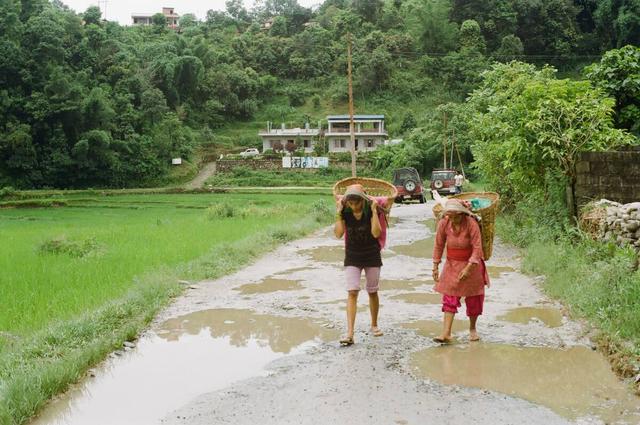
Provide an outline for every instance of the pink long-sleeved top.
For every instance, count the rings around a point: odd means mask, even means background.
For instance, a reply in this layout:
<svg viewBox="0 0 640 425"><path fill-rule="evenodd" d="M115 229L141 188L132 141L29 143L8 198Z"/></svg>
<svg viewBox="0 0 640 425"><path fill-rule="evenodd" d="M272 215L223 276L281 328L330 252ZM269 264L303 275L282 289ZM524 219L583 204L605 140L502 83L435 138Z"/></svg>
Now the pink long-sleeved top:
<svg viewBox="0 0 640 425"><path fill-rule="evenodd" d="M447 258L439 279L434 290L445 295L465 297L484 294L484 285L489 284L489 278L484 263L480 228L476 220L468 216L464 216L457 233L454 231L450 220L446 217L442 218L438 223L433 253L433 261L439 263L442 258L445 247L456 249L471 249L471 255L467 261L454 260ZM466 279L459 281L458 277L460 273L468 263L477 264Z"/></svg>

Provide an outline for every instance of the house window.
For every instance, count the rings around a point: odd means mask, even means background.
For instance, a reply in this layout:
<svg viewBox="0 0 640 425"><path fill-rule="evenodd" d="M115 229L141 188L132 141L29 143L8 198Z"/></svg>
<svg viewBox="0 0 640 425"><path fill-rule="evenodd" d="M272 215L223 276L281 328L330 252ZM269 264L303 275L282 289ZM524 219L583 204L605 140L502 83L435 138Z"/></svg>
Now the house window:
<svg viewBox="0 0 640 425"><path fill-rule="evenodd" d="M311 144L309 140L304 140L303 143L304 148L310 148L311 146Z"/></svg>
<svg viewBox="0 0 640 425"><path fill-rule="evenodd" d="M342 148L346 148L346 143L345 139L340 139L340 147Z"/></svg>
<svg viewBox="0 0 640 425"><path fill-rule="evenodd" d="M367 146L368 148L372 148L374 147L374 143L373 139L367 139L366 144L367 142Z"/></svg>

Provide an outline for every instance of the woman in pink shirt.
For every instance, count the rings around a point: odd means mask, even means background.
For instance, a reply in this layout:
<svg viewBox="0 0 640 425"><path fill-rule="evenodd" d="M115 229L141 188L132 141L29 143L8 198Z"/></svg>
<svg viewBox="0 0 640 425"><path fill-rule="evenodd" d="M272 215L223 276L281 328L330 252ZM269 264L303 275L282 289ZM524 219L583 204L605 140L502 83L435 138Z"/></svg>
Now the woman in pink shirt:
<svg viewBox="0 0 640 425"><path fill-rule="evenodd" d="M484 299L484 287L489 285L489 279L484 262L480 228L478 223L472 213L458 200L452 199L447 201L443 212L444 216L438 223L436 238L433 254L433 278L436 283L435 290L443 295L442 299L444 316L443 332L433 340L440 343L451 343L451 330L455 314L461 305L460 300L465 297L466 311L470 321L470 341L478 341L479 337L476 328L478 316L482 314ZM446 260L442 273L439 273L439 266L446 246Z"/></svg>

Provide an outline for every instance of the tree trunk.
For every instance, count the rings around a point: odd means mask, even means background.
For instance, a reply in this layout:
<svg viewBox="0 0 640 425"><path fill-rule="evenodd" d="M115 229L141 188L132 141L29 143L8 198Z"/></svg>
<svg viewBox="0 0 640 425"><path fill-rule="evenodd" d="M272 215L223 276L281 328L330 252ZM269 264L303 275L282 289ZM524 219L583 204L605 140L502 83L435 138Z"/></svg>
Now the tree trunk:
<svg viewBox="0 0 640 425"><path fill-rule="evenodd" d="M566 187L566 198L567 206L569 211L570 217L574 224L577 223L577 209L575 197L575 180L571 178Z"/></svg>

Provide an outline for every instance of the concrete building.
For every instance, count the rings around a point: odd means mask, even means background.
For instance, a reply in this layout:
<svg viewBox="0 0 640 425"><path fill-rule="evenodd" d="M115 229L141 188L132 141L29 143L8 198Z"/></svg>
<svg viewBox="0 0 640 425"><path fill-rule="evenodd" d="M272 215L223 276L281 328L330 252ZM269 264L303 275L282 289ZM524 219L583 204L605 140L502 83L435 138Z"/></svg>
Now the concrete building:
<svg viewBox="0 0 640 425"><path fill-rule="evenodd" d="M384 121L384 115L354 115L355 135L355 150L364 152L376 150L378 146L383 146L389 134L385 131ZM349 115L331 115L327 117L328 127L324 135L327 142L329 152L350 152L351 148L350 131L350 120Z"/></svg>
<svg viewBox="0 0 640 425"><path fill-rule="evenodd" d="M175 13L174 8L172 7L162 7L162 14L166 17L167 27L173 29L177 29L178 25L179 15ZM152 25L152 18L153 14L132 14L132 19L133 25Z"/></svg>
<svg viewBox="0 0 640 425"><path fill-rule="evenodd" d="M316 128L311 128L308 124L303 128L286 128L284 123L278 130L271 127L271 123L268 123L268 129L258 133L263 142L263 152L267 150L281 151L286 150L287 146L295 146L296 149L304 149L305 153L312 153L321 131Z"/></svg>

